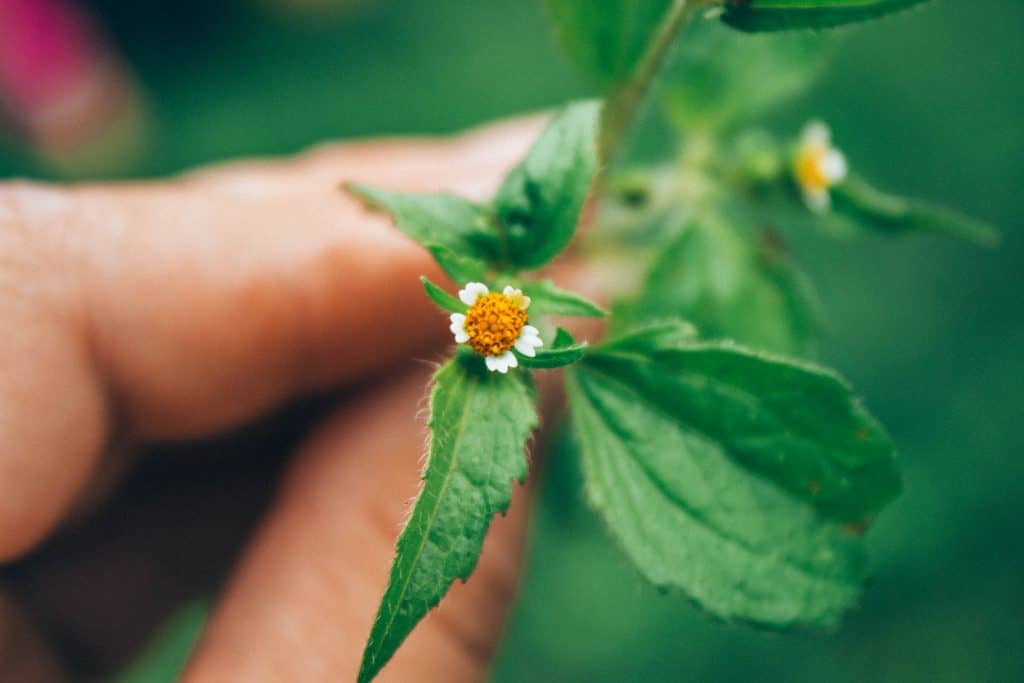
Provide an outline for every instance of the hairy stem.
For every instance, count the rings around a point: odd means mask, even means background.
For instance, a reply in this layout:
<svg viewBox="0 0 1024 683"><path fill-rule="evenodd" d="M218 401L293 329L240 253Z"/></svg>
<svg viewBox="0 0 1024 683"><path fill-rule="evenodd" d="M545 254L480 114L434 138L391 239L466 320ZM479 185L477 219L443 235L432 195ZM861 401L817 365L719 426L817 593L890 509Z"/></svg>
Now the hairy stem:
<svg viewBox="0 0 1024 683"><path fill-rule="evenodd" d="M652 41L629 81L613 93L607 103L598 145L599 158L603 166L610 160L628 133L645 94L659 70L675 38L684 26L689 15L689 4L687 0L674 0L661 22Z"/></svg>

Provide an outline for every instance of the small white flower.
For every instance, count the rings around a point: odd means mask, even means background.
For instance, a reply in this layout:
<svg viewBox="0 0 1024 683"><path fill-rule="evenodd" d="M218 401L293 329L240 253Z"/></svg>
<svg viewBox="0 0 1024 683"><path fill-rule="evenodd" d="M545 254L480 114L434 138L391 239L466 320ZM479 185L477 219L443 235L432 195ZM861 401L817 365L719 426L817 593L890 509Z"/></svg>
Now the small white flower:
<svg viewBox="0 0 1024 683"><path fill-rule="evenodd" d="M537 348L544 345L536 327L526 324L528 320L527 310L532 300L520 290L507 285L501 293L491 293L484 283L470 282L459 293L459 298L468 308L465 314L456 312L450 316L450 329L457 343L467 343L485 358L485 365L489 370L504 373L518 366L518 360L512 349L527 357L535 357Z"/></svg>
<svg viewBox="0 0 1024 683"><path fill-rule="evenodd" d="M819 121L812 121L804 129L795 159L793 172L808 207L814 212L822 213L828 210L831 204L829 188L840 182L846 177L848 170L845 156L831 144L831 134L827 125Z"/></svg>

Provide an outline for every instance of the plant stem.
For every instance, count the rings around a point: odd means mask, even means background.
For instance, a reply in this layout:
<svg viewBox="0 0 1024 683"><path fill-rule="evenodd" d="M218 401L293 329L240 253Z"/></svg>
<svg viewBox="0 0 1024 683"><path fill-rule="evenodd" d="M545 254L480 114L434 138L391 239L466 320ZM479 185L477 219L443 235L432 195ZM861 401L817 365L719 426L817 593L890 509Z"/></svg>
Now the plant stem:
<svg viewBox="0 0 1024 683"><path fill-rule="evenodd" d="M601 130L598 146L599 158L602 166L606 166L629 132L645 94L659 70L675 38L685 24L689 14L687 0L674 0L660 23L652 41L630 80L611 95L606 106L606 111Z"/></svg>

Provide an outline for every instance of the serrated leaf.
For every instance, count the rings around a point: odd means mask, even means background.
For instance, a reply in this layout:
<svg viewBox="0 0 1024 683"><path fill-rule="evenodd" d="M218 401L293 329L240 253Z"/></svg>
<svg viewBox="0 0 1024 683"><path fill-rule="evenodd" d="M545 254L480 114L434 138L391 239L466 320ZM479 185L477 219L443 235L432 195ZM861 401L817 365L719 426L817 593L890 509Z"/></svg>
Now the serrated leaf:
<svg viewBox="0 0 1024 683"><path fill-rule="evenodd" d="M663 71L659 93L668 118L685 133L697 128L708 130L723 130L738 124L748 124L753 119L803 92L817 79L827 61L824 48L826 41L822 36L810 33L752 37L739 34L713 21L695 21L689 26Z"/></svg>
<svg viewBox="0 0 1024 683"><path fill-rule="evenodd" d="M533 145L524 160L510 172L499 189L494 201L498 216L507 230L508 259L513 265L524 268L536 268L548 262L567 245L574 233L597 166L596 140L600 107L598 102L589 101L571 104L558 113Z"/></svg>
<svg viewBox="0 0 1024 683"><path fill-rule="evenodd" d="M824 29L877 18L923 4L929 0L725 0L722 20L734 28L750 32L774 31L794 29Z"/></svg>
<svg viewBox="0 0 1024 683"><path fill-rule="evenodd" d="M728 343L693 343L673 348L597 347L583 360L585 372L603 375L627 388L637 400L721 449L727 457L813 506L821 515L844 522L864 523L900 493L900 477L891 442L881 427L851 394L850 387L835 374L812 365L754 352Z"/></svg>
<svg viewBox="0 0 1024 683"><path fill-rule="evenodd" d="M583 72L601 87L608 88L629 78L644 54L658 26L673 0L603 0L599 3L592 0L544 0L555 26L557 36L572 59Z"/></svg>
<svg viewBox="0 0 1024 683"><path fill-rule="evenodd" d="M607 317L608 312L579 294L560 288L549 280L531 282L525 285L527 292L531 298L530 313L540 315L558 315L574 317Z"/></svg>
<svg viewBox="0 0 1024 683"><path fill-rule="evenodd" d="M420 277L421 281L428 297L440 308L451 313L465 313L468 307L457 298L449 294L425 277Z"/></svg>
<svg viewBox="0 0 1024 683"><path fill-rule="evenodd" d="M431 442L421 488L410 517L399 538L387 588L365 649L358 680L365 683L377 674L424 615L439 602L455 579L467 579L476 565L486 530L494 514L508 509L513 481L524 481L527 471L525 444L537 422L534 393L526 372L502 375L485 371L479 357L468 353L457 356L436 373L430 401Z"/></svg>
<svg viewBox="0 0 1024 683"><path fill-rule="evenodd" d="M627 379L608 375L585 360L566 373L573 424L582 449L587 498L607 522L609 530L642 574L659 588L681 591L709 611L724 619L741 619L777 627L793 625L831 626L858 597L866 568L862 541L836 524L819 519L812 508L744 468L731 457L722 444L674 418Z"/></svg>
<svg viewBox="0 0 1024 683"><path fill-rule="evenodd" d="M537 349L535 357L530 357L517 353L521 365L529 368L544 369L553 369L563 367L579 361L584 355L588 346L585 341L577 345L569 332L559 327L551 349Z"/></svg>
<svg viewBox="0 0 1024 683"><path fill-rule="evenodd" d="M498 248L498 236L492 224L492 217L486 208L452 194L431 194L394 192L356 184L347 184L347 191L364 201L368 207L383 210L390 214L397 228L424 247L443 247L455 253L487 261L496 257Z"/></svg>
<svg viewBox="0 0 1024 683"><path fill-rule="evenodd" d="M738 229L744 219L733 211L727 218L716 211L706 211L686 225L679 234L657 257L647 275L639 297L623 311L630 319L640 321L678 317L694 322L705 339L732 339L752 347L790 355L813 356L820 328L816 302L809 284L771 234L748 228L743 234Z"/></svg>
<svg viewBox="0 0 1024 683"><path fill-rule="evenodd" d="M428 249L442 270L456 283L462 285L469 282L485 281L488 268L486 262L476 258L455 252L448 248L437 245L429 245Z"/></svg>
<svg viewBox="0 0 1024 683"><path fill-rule="evenodd" d="M983 245L991 246L999 241L999 233L990 225L947 208L919 200L905 198L883 193L856 177L850 177L831 189L834 211L846 217L862 228L888 233L930 232L943 234Z"/></svg>

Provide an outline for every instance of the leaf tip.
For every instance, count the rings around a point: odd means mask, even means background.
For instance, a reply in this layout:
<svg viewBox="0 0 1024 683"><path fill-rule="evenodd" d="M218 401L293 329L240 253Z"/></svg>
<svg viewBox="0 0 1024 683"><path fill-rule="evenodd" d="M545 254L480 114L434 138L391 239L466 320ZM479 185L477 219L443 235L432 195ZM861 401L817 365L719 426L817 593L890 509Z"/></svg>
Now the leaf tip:
<svg viewBox="0 0 1024 683"><path fill-rule="evenodd" d="M342 181L339 185L339 189L343 192L362 199L365 195L368 188L355 181Z"/></svg>
<svg viewBox="0 0 1024 683"><path fill-rule="evenodd" d="M344 181L339 185L339 189L357 201L366 209L371 211L380 210L382 206L377 198L377 191L373 188L359 183L355 181Z"/></svg>
<svg viewBox="0 0 1024 683"><path fill-rule="evenodd" d="M465 313L466 308L459 299L456 298L425 276L420 275L420 280L426 294L441 310L451 313Z"/></svg>

